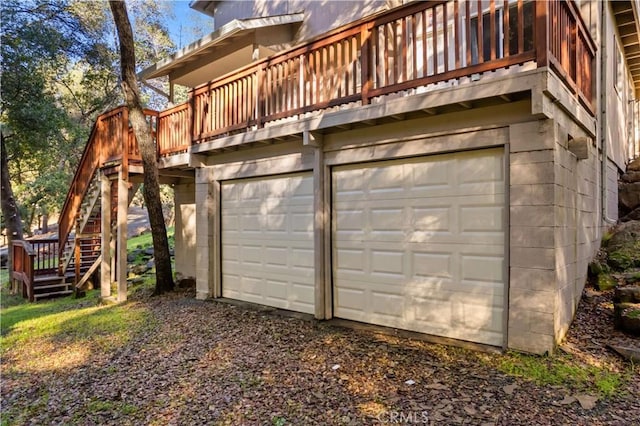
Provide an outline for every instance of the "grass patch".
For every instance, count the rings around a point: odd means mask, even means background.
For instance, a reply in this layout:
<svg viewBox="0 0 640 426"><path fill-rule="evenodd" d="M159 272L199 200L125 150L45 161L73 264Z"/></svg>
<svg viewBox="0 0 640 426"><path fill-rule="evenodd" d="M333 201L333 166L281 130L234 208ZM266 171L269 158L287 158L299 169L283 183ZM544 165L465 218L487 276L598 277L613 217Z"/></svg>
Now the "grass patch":
<svg viewBox="0 0 640 426"><path fill-rule="evenodd" d="M152 235L150 231L141 234L135 237L129 238L127 242L128 251L136 249L142 249L152 247ZM173 226L171 227L167 227L167 236L169 240L169 246L174 248L174 234L175 230Z"/></svg>
<svg viewBox="0 0 640 426"><path fill-rule="evenodd" d="M546 357L509 352L499 359L498 369L506 374L532 381L539 385L563 386L575 391L595 392L604 397L611 397L621 390L624 380L623 374L605 368L580 363L568 354L560 354L550 357Z"/></svg>
<svg viewBox="0 0 640 426"><path fill-rule="evenodd" d="M82 345L91 350L99 348L105 350L122 346L127 343L135 333L150 325L147 311L136 304L108 305L100 305L99 291L88 291L86 298L76 299L72 296L33 303L21 303L11 306L3 307L0 312L2 317L0 344L0 353L5 354L11 351L34 351L42 355L48 352L43 349L51 345L56 346L61 342L70 347L76 344Z"/></svg>

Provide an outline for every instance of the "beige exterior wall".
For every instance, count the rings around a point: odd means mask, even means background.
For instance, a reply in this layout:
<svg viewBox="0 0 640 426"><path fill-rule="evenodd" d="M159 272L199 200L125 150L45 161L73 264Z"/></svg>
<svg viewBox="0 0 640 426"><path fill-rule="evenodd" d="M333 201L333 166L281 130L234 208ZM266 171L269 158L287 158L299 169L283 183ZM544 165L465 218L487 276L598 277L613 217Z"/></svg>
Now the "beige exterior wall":
<svg viewBox="0 0 640 426"><path fill-rule="evenodd" d="M177 279L186 278L196 278L196 215L195 192L195 184L190 183L188 184L179 184L174 186L175 218L175 270Z"/></svg>
<svg viewBox="0 0 640 426"><path fill-rule="evenodd" d="M286 1L222 1L217 4L215 10L215 27L217 28L230 22L235 19L241 19L298 13L305 13L304 21L294 38L293 45L348 23L379 11L388 9L390 5L401 2L381 0L354 1L348 0L344 1L334 0L325 1L303 0L290 0Z"/></svg>
<svg viewBox="0 0 640 426"><path fill-rule="evenodd" d="M556 245L555 252L557 297L554 326L556 341L563 338L573 318L587 278L588 265L600 246L601 230L600 211L599 207L600 191L599 185L601 181L598 155L594 142L588 140L588 159L578 159L568 148L569 135L563 126L557 124L555 135L555 234ZM581 135L570 135L576 137Z"/></svg>
<svg viewBox="0 0 640 426"><path fill-rule="evenodd" d="M607 146L607 155L620 169L624 170L628 159L630 130L632 128L630 112L631 105L628 101L632 100L630 80L625 64L619 37L617 33L611 9L607 2L607 19L605 23L606 33L605 45L606 67L606 85L604 89L606 94L606 125L605 134Z"/></svg>

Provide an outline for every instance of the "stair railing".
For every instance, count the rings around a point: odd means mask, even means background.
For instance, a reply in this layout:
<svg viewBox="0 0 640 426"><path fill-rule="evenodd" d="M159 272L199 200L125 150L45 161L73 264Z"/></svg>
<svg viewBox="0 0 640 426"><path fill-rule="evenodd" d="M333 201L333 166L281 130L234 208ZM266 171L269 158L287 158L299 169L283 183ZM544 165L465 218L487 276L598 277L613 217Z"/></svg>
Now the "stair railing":
<svg viewBox="0 0 640 426"><path fill-rule="evenodd" d="M129 161L139 161L140 154L135 138L132 133L129 121L128 110L124 105L100 115L96 120L83 153L78 167L71 183L60 215L58 256L62 260L71 233L80 213L82 203L98 170L103 167L111 165L121 165L127 179ZM155 137L158 112L150 110L144 110L148 119ZM60 262L58 273L64 275L68 262Z"/></svg>
<svg viewBox="0 0 640 426"><path fill-rule="evenodd" d="M29 242L22 240L14 240L11 247L13 259L13 267L11 275L13 282L19 281L22 285L22 295L30 301L34 301L34 286L35 274L34 261L36 254L33 248Z"/></svg>

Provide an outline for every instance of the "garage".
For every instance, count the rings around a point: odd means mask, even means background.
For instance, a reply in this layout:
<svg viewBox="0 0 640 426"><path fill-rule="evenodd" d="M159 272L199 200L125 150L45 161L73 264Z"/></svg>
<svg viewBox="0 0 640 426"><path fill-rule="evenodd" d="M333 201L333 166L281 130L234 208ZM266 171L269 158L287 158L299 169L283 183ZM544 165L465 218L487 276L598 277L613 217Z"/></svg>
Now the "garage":
<svg viewBox="0 0 640 426"><path fill-rule="evenodd" d="M505 252L505 171L503 149L499 148L333 167L332 172L332 231L333 311L334 317L497 346L503 345L503 317L506 291Z"/></svg>
<svg viewBox="0 0 640 426"><path fill-rule="evenodd" d="M278 176L225 181L221 185L222 297L307 313L314 314L314 257L313 234L313 173L298 173Z"/></svg>

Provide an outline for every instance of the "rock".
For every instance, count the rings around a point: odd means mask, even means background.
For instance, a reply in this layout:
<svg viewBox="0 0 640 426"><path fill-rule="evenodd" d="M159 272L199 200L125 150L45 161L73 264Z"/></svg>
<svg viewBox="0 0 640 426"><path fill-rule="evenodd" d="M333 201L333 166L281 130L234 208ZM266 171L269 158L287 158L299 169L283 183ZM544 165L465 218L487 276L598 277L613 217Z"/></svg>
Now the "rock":
<svg viewBox="0 0 640 426"><path fill-rule="evenodd" d="M131 272L137 275L141 275L148 271L150 269L152 269L147 265L135 265L131 270Z"/></svg>
<svg viewBox="0 0 640 426"><path fill-rule="evenodd" d="M143 250L143 252L145 255L152 256L154 255L154 251L153 248L150 247Z"/></svg>
<svg viewBox="0 0 640 426"><path fill-rule="evenodd" d="M628 272L623 274L622 276L625 283L625 284L629 284L640 283L640 271L631 271L633 272Z"/></svg>
<svg viewBox="0 0 640 426"><path fill-rule="evenodd" d="M626 173L622 175L621 180L622 181L626 183L629 183L640 182L640 171L627 171Z"/></svg>
<svg viewBox="0 0 640 426"><path fill-rule="evenodd" d="M597 276L597 278L596 285L600 291L605 291L610 290L616 287L617 285L617 281L610 275L606 273L602 273Z"/></svg>
<svg viewBox="0 0 640 426"><path fill-rule="evenodd" d="M614 304L623 303L640 303L640 286L627 286L623 287L620 287L615 290L613 300Z"/></svg>
<svg viewBox="0 0 640 426"><path fill-rule="evenodd" d="M614 304L614 325L621 330L628 333L640 336L640 304L624 303Z"/></svg>
<svg viewBox="0 0 640 426"><path fill-rule="evenodd" d="M627 165L627 172L632 171L640 171L640 157L632 161Z"/></svg>
<svg viewBox="0 0 640 426"><path fill-rule="evenodd" d="M508 395L512 395L516 388L517 388L517 384L509 384L511 385L506 385L503 387L503 391Z"/></svg>
<svg viewBox="0 0 640 426"><path fill-rule="evenodd" d="M606 243L607 259L607 264L614 269L622 271L634 267L640 267L640 221L630 221L621 224L614 229L612 234Z"/></svg>
<svg viewBox="0 0 640 426"><path fill-rule="evenodd" d="M613 345L607 345L608 348L614 351L627 360L635 364L640 364L640 347L625 347Z"/></svg>
<svg viewBox="0 0 640 426"><path fill-rule="evenodd" d="M576 398L572 396L566 395L563 400L557 402L556 404L559 405L567 405L571 404L576 401Z"/></svg>
<svg viewBox="0 0 640 426"><path fill-rule="evenodd" d="M194 288L196 287L196 283L195 279L191 277L186 277L188 278L181 278L176 280L176 284L178 288Z"/></svg>
<svg viewBox="0 0 640 426"><path fill-rule="evenodd" d="M618 189L618 198L619 206L623 208L621 210L631 211L640 206L640 182L627 183L623 182L619 182Z"/></svg>
<svg viewBox="0 0 640 426"><path fill-rule="evenodd" d="M640 235L640 221L631 221L620 225L614 229L611 238L607 241L606 246L608 251L617 250L624 247L633 242L637 242Z"/></svg>
<svg viewBox="0 0 640 426"><path fill-rule="evenodd" d="M640 220L640 207L638 207L632 211L619 219L621 223L622 222L636 221Z"/></svg>
<svg viewBox="0 0 640 426"><path fill-rule="evenodd" d="M138 252L136 251L132 251L134 252L130 252L127 256L127 261L128 263L132 263L136 261L137 255Z"/></svg>
<svg viewBox="0 0 640 426"><path fill-rule="evenodd" d="M598 399L597 397L589 395L583 394L579 395L575 395L575 399L577 399L579 403L584 410L590 410L594 408Z"/></svg>
<svg viewBox="0 0 640 426"><path fill-rule="evenodd" d="M598 260L593 260L589 265L589 272L592 276L596 277L603 273L609 273L610 269L608 265Z"/></svg>
<svg viewBox="0 0 640 426"><path fill-rule="evenodd" d="M619 251L615 251L609 254L608 263L613 270L623 271L632 268L637 264L632 254L622 250Z"/></svg>

